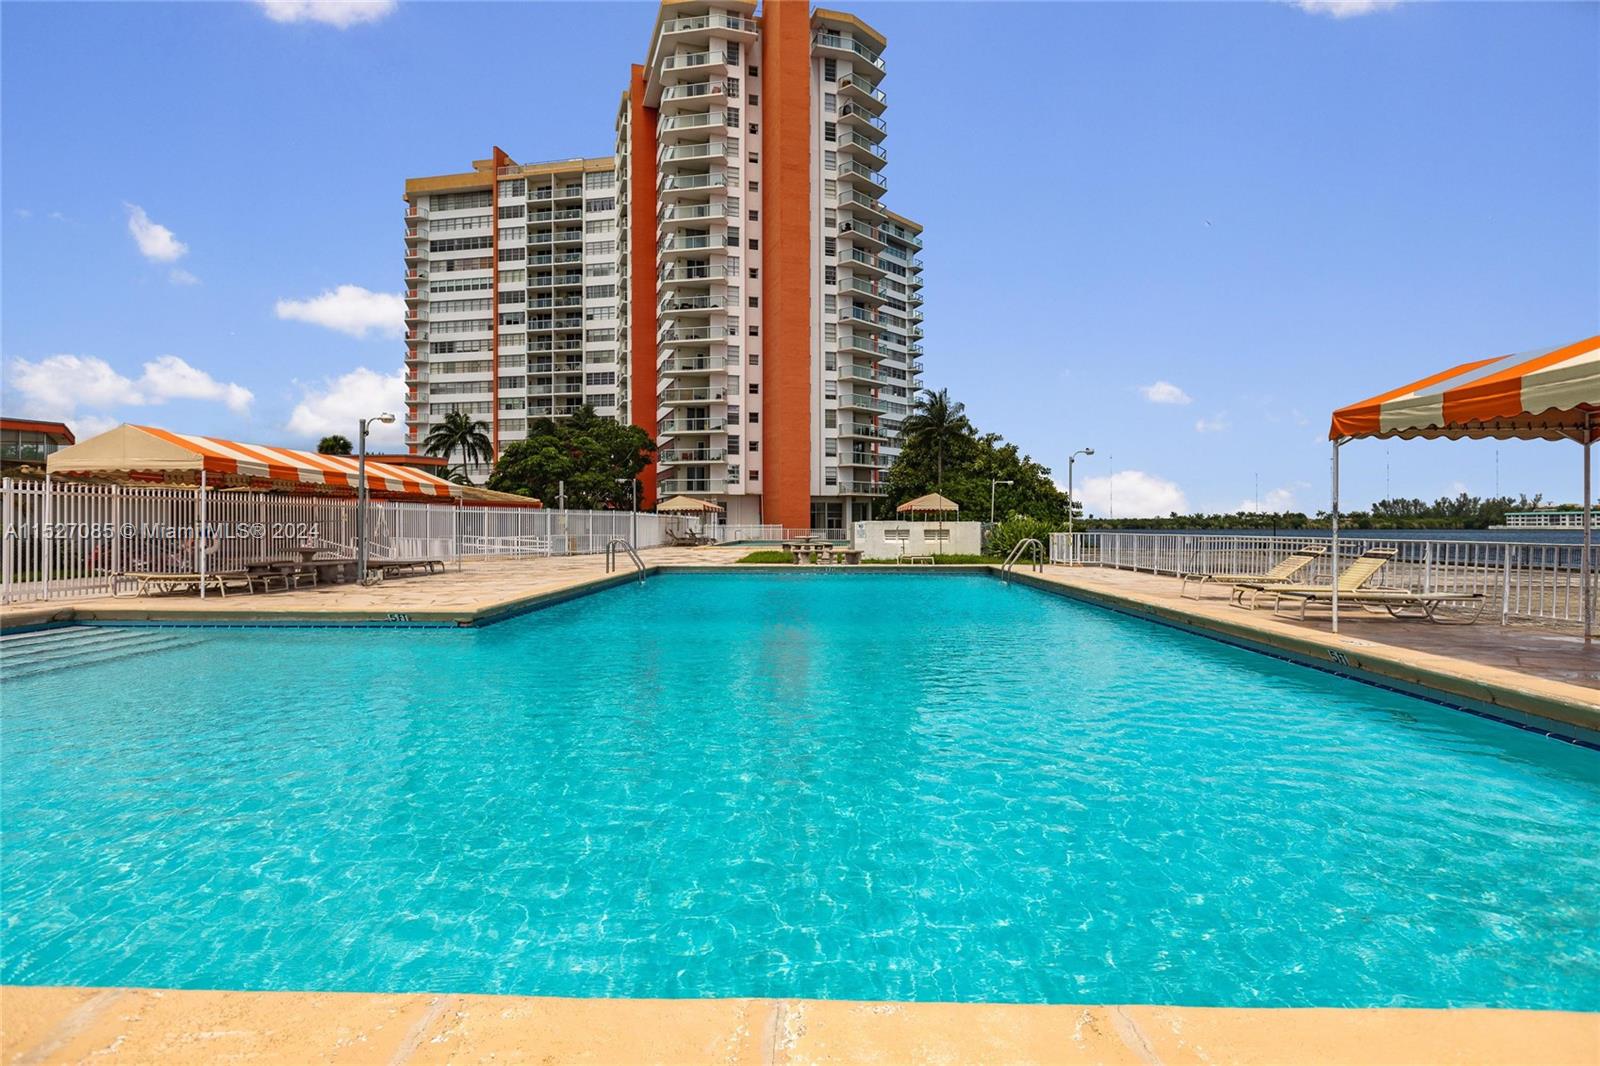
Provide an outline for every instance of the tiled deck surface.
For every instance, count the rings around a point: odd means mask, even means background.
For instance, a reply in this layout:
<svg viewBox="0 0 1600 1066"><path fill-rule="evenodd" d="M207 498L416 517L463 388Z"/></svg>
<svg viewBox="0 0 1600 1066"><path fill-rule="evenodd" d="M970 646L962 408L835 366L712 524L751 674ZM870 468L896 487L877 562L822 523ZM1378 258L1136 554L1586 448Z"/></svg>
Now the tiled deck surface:
<svg viewBox="0 0 1600 1066"><path fill-rule="evenodd" d="M113 1062L164 1063L315 1063L404 1064L481 1062L782 1064L839 1063L1098 1063L1154 1066L1158 1064L1523 1063L1592 1065L1600 1059L1600 1014L1499 1011L1340 1010L1258 1010L1116 1006L1034 1006L863 1003L797 1000L580 1000L519 997L109 990L7 987L0 990L0 1054L6 1064Z"/></svg>
<svg viewBox="0 0 1600 1066"><path fill-rule="evenodd" d="M0 990L0 1062L323 1062L398 1063L451 1061L817 1063L895 1062L1316 1063L1357 1062L1600 1063L1600 1015L1500 1011L1258 1010L1151 1007L876 1004L790 1000L661 1001L540 999L515 997L154 991L8 987ZM1466 628L1351 614L1335 638L1324 617L1308 622L1232 608L1219 588L1201 602L1180 598L1176 579L1120 571L1051 567L1022 580L1065 587L1077 595L1180 624L1324 659L1336 651L1360 668L1493 702L1515 699L1580 726L1600 724L1600 652L1561 630L1483 622ZM108 619L174 618L213 621L278 619L464 621L606 580L603 558L478 561L442 575L399 579L373 588L338 586L253 596L107 599L0 610L0 626L27 625L61 615ZM746 554L744 548L656 549L643 554L648 567L724 567Z"/></svg>

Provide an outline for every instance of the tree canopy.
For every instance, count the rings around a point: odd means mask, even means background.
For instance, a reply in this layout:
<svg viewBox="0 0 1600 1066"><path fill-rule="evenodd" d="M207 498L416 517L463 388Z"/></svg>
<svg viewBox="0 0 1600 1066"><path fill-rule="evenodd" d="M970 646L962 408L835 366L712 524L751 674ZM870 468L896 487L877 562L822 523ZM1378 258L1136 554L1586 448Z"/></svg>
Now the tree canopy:
<svg viewBox="0 0 1600 1066"><path fill-rule="evenodd" d="M455 411L447 414L443 420L429 431L424 443L425 450L429 455L440 456L450 460L460 453L462 467L474 463L488 464L494 461L493 445L487 432L489 426L481 420L474 420L463 412Z"/></svg>
<svg viewBox="0 0 1600 1066"><path fill-rule="evenodd" d="M526 440L510 443L504 450L487 484L490 489L531 496L553 504L564 481L567 507L580 509L621 508L631 507L631 482L653 459L657 447L644 430L596 415L592 408L584 405L569 417L558 419L542 418L529 421Z"/></svg>
<svg viewBox="0 0 1600 1066"><path fill-rule="evenodd" d="M346 437L337 433L323 437L318 443L317 450L319 454L343 456L350 456L353 452L352 442Z"/></svg>
<svg viewBox="0 0 1600 1066"><path fill-rule="evenodd" d="M893 515L896 505L936 490L960 505L962 519L985 520L989 517L991 480L1012 481L1014 485L995 485L995 512L997 519L1018 515L1054 524L1066 522L1068 496L1055 485L1047 468L995 433L979 433L964 412L964 405L951 399L945 390L924 392L912 417L907 419L901 452L888 472L884 515Z"/></svg>

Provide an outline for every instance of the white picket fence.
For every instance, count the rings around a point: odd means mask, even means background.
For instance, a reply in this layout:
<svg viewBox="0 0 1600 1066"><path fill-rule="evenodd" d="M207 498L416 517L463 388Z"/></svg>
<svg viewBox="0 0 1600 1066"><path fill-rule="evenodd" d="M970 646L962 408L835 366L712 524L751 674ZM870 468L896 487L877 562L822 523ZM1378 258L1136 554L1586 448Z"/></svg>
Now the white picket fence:
<svg viewBox="0 0 1600 1066"><path fill-rule="evenodd" d="M314 546L331 556L354 557L357 550L356 501L348 499L212 490L203 495L191 488L153 488L5 479L0 485L0 517L5 539L0 552L0 604L109 595L116 574L139 572L197 572L203 551L206 572L228 570ZM644 549L669 543L667 532L683 532L689 524L681 518L623 511L580 511L375 501L368 503L368 550L373 558L432 558L455 562L471 556L592 554L603 552L610 539L623 538Z"/></svg>
<svg viewBox="0 0 1600 1066"><path fill-rule="evenodd" d="M1376 578L1377 584L1429 592L1482 594L1502 623L1515 619L1582 625L1582 545L1568 543L1507 541L1482 539L1412 539L1341 535L1339 555L1342 567L1370 548L1395 548L1397 555ZM1107 567L1176 576L1187 573L1260 574L1269 570L1290 553L1310 545L1330 546L1329 537L1270 536L1101 531L1050 535L1051 563ZM1304 584L1332 584L1332 557L1327 555L1301 573ZM1591 581L1595 578L1595 558L1591 558Z"/></svg>

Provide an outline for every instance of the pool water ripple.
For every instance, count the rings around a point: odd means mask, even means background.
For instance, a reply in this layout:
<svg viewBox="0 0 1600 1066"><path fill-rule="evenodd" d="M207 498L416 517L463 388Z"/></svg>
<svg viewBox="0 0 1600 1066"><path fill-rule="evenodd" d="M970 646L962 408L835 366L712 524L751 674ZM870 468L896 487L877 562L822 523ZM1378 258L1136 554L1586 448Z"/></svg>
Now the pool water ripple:
<svg viewBox="0 0 1600 1066"><path fill-rule="evenodd" d="M640 996L751 996L1248 1005L1589 1007L1600 1000L1600 756L1596 752L1079 603L974 576L666 575L478 630L219 630L133 658L5 680L0 740L0 976L7 982Z"/></svg>

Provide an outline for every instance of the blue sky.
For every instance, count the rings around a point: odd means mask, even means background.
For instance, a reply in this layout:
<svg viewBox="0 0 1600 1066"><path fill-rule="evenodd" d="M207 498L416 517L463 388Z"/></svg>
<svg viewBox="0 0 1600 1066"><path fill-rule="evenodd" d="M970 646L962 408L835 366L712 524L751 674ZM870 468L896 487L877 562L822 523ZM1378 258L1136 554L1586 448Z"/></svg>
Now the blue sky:
<svg viewBox="0 0 1600 1066"><path fill-rule="evenodd" d="M889 36L890 206L927 224L927 384L952 389L982 428L1004 433L1064 477L1067 452L1093 445L1076 478L1092 511L1104 512L1114 470L1117 512L1236 509L1260 494L1263 508L1326 506L1329 410L1461 360L1567 342L1600 330L1600 4L1364 3L1334 13L1317 3L905 3L843 4ZM392 396L402 352L393 312L401 285L401 192L405 176L460 170L497 143L521 161L607 153L628 64L642 59L655 7L647 4L381 3L347 25L305 17L304 4L5 4L0 7L0 301L5 413L65 417L83 431L127 420L259 441L302 443ZM1485 494L1500 490L1578 498L1578 449L1557 444L1361 443L1345 450L1346 502L1396 495Z"/></svg>

